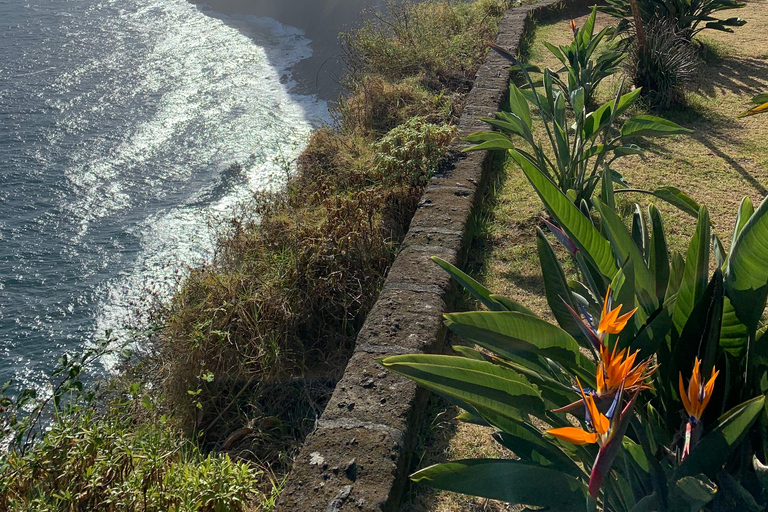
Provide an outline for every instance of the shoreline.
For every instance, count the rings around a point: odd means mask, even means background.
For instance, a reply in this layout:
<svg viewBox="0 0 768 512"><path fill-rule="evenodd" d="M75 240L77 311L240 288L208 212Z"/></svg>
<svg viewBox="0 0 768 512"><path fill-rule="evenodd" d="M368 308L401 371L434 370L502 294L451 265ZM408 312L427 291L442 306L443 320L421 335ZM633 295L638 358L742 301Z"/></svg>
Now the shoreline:
<svg viewBox="0 0 768 512"><path fill-rule="evenodd" d="M316 95L318 99L335 102L344 89L337 81L343 72L342 51L338 36L340 32L359 26L367 11L371 9L381 10L383 4L383 0L296 0L281 2L250 0L187 0L203 12L210 11L227 15L244 15L271 18L283 24L300 29L311 42L312 55L300 61L289 69L291 80L296 83L290 90L290 94Z"/></svg>

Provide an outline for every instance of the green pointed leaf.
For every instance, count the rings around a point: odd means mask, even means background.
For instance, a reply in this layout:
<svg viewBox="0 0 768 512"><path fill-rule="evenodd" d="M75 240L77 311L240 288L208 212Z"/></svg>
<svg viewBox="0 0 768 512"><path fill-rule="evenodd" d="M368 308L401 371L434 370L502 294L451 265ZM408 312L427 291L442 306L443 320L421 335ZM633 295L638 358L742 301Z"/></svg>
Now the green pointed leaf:
<svg viewBox="0 0 768 512"><path fill-rule="evenodd" d="M749 336L749 330L745 324L738 318L729 298L726 296L724 299L723 312L720 335L720 346L733 357L741 357L746 349Z"/></svg>
<svg viewBox="0 0 768 512"><path fill-rule="evenodd" d="M468 358L480 361L487 361L487 358L479 351L469 347L460 345L455 345L451 348L456 352L457 352L463 356Z"/></svg>
<svg viewBox="0 0 768 512"><path fill-rule="evenodd" d="M410 476L413 481L427 484L435 488L523 505L545 507L553 511L585 511L586 495L584 483L555 469L551 469L527 462L511 460L483 459L471 459L435 465L421 470Z"/></svg>
<svg viewBox="0 0 768 512"><path fill-rule="evenodd" d="M735 224L730 248L732 252L737 240L738 236L747 222L752 216L754 213L754 207L748 196L745 196L740 204ZM730 259L730 252L729 257Z"/></svg>
<svg viewBox="0 0 768 512"><path fill-rule="evenodd" d="M699 441L690 454L677 469L674 474L675 479L702 473L711 478L717 473L747 433L758 416L763 409L765 397L761 395L735 407L722 416L715 427Z"/></svg>
<svg viewBox="0 0 768 512"><path fill-rule="evenodd" d="M511 111L519 117L528 128L530 130L532 126L532 121L528 102L525 97L517 86L512 83L511 82L510 87L509 106Z"/></svg>
<svg viewBox="0 0 768 512"><path fill-rule="evenodd" d="M426 388L445 395L454 397L474 407L487 409L515 421L525 421L527 414L544 415L544 405L539 392L521 375L504 367L488 362L475 360L458 356L446 356L429 354L392 355L379 361L383 366L412 380Z"/></svg>
<svg viewBox="0 0 768 512"><path fill-rule="evenodd" d="M445 314L446 324L450 330L466 339L474 342L504 357L547 357L568 367L580 366L586 368L595 367L579 352L579 345L574 338L560 328L536 317L516 312L493 312L480 311Z"/></svg>
<svg viewBox="0 0 768 512"><path fill-rule="evenodd" d="M682 257L678 252L674 251L672 254L670 269L670 275L664 301L665 303L677 295L683 276L685 269L685 262Z"/></svg>
<svg viewBox="0 0 768 512"><path fill-rule="evenodd" d="M559 446L546 438L535 428L529 424L511 423L502 431L494 434L494 439L523 460L534 462L542 466L552 467L575 477L583 476L583 472Z"/></svg>
<svg viewBox="0 0 768 512"><path fill-rule="evenodd" d="M739 319L752 331L756 329L763 312L768 294L768 198L765 198L740 231L732 248L728 262L725 280L728 295Z"/></svg>
<svg viewBox="0 0 768 512"><path fill-rule="evenodd" d="M621 132L621 137L656 136L663 136L687 133L691 133L694 131L682 127L671 121L659 117L647 115L642 115L631 118L622 125Z"/></svg>
<svg viewBox="0 0 768 512"><path fill-rule="evenodd" d="M495 294L491 294L490 299L495 301L502 305L507 311L511 311L518 312L530 315L535 317L539 317L529 309L521 304L513 300L503 296Z"/></svg>
<svg viewBox="0 0 768 512"><path fill-rule="evenodd" d="M615 263L610 244L591 223L555 185L544 176L524 157L514 150L509 154L518 162L532 185L539 195L546 207L571 240L576 243L580 250L588 256L599 270L610 279L615 275L618 269Z"/></svg>
<svg viewBox="0 0 768 512"><path fill-rule="evenodd" d="M583 335L578 325L566 306L567 303L574 311L579 311L573 300L567 280L555 253L541 229L537 227L537 246L541 270L544 283L547 302L555 318L560 326L583 346L590 347L590 343Z"/></svg>
<svg viewBox="0 0 768 512"><path fill-rule="evenodd" d="M490 298L490 292L479 283L453 265L437 257L430 258L449 273L453 279L459 283L474 299L480 302L492 311L503 311L507 308Z"/></svg>
<svg viewBox="0 0 768 512"><path fill-rule="evenodd" d="M700 210L697 226L688 248L685 268L678 292L675 308L673 315L673 320L678 332L682 332L684 326L697 301L701 298L708 281L708 274L710 246L710 225L708 211L703 205Z"/></svg>
<svg viewBox="0 0 768 512"><path fill-rule="evenodd" d="M657 208L652 204L648 206L648 211L651 224L651 237L648 258L649 270L654 278L656 294L659 301L663 301L669 280L670 269L669 264L669 257L664 229L661 217Z"/></svg>
<svg viewBox="0 0 768 512"><path fill-rule="evenodd" d="M595 198L593 204L603 220L603 225L616 257L621 261L631 260L634 273L634 288L638 298L647 297L655 299L656 293L654 280L644 261L643 255L625 226L614 210L605 206L599 199ZM641 302L646 312L650 313L656 309L657 304L655 300L648 303ZM646 294L640 293L640 291L646 292ZM634 306L633 302L628 306Z"/></svg>

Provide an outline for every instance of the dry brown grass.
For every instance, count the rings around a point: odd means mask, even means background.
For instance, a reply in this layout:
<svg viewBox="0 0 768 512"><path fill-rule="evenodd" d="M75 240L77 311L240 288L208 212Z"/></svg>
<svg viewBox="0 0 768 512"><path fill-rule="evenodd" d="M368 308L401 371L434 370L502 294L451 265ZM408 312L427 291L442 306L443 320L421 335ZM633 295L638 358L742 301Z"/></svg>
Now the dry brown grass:
<svg viewBox="0 0 768 512"><path fill-rule="evenodd" d="M743 196L748 194L755 204L768 194L768 123L765 118L736 119L755 94L768 90L768 32L764 28L768 13L768 0L752 0L738 14L749 22L732 34L707 31L699 38L706 48L706 56L686 96L686 109L659 114L696 131L691 136L656 139L644 156L625 158L619 169L634 187L650 189L672 184L708 206L715 231L728 246L737 207ZM543 210L526 179L516 166L508 161L485 214L486 227L480 245L482 282L493 292L508 296L526 305L538 314L549 317L535 245L535 229ZM419 467L451 459L482 456L509 457L491 438L491 429L455 422L456 408L442 406L439 426L425 443L424 459ZM582 26L589 13L582 4L550 15L538 21L529 60L536 64L559 69L559 63L543 46L542 41L565 45L571 36L568 24L572 17L578 26ZM406 510L439 512L516 510L511 505L440 491L415 488ZM662 210L670 244L673 249L684 251L694 226L692 218L658 201L653 201ZM615 94L621 78L604 81L598 92L598 101L605 101ZM619 196L619 206L626 214L632 201L648 204L648 196ZM598 13L597 27L601 28L614 20Z"/></svg>

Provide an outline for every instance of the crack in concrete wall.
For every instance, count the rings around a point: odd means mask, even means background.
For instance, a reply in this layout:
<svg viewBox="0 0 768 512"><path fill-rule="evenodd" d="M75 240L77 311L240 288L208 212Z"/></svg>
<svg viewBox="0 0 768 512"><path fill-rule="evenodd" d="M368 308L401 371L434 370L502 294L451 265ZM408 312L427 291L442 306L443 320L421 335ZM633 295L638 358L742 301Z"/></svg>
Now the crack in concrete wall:
<svg viewBox="0 0 768 512"><path fill-rule="evenodd" d="M378 512L397 510L403 493L428 393L411 381L385 370L375 362L377 358L396 354L442 352L445 333L442 317L453 305L455 290L449 275L430 260L430 256L437 255L455 265L460 265L469 237L467 227L473 210L480 201L490 168L490 156L484 152L460 153L469 144L461 140L468 135L489 128L480 118L492 117L508 94L508 61L491 50L477 74L458 125L459 137L451 146L452 157L439 174L432 177L422 197L400 251L391 267L381 293L357 337L355 350L314 432L308 436L288 478L277 507L279 512L350 511ZM515 53L520 46L533 14L565 0L545 0L537 4L509 9L501 20L495 43Z"/></svg>

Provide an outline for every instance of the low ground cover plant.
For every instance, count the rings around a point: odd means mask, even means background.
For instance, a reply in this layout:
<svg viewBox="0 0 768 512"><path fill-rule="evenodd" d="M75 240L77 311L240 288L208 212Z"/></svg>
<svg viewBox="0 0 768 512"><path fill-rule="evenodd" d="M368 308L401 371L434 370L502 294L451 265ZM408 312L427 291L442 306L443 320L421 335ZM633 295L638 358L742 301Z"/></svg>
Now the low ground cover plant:
<svg viewBox="0 0 768 512"><path fill-rule="evenodd" d="M268 510L273 496L263 496L257 489L265 478L264 473L247 462L233 460L227 455L204 455L194 442L185 438L177 423L165 415L157 415L157 398L139 383L122 386L93 379L93 366L101 357L116 355L108 337L96 347L80 354L63 356L52 373L47 394L9 382L4 385L0 397L0 438L3 444L0 456L0 509L7 511L55 511L64 510L170 512L244 511L254 503L260 503Z"/></svg>

